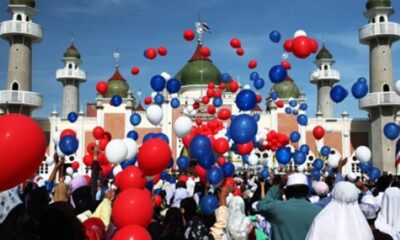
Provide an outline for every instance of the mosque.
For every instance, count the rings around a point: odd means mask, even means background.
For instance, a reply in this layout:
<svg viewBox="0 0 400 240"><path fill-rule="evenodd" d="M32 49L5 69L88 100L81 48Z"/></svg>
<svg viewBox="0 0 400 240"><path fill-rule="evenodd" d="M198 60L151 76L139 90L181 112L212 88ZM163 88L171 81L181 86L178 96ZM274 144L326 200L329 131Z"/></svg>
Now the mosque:
<svg viewBox="0 0 400 240"><path fill-rule="evenodd" d="M267 98L266 107L258 106L251 111L260 115L259 127L280 132L288 135L293 131L298 131L301 135L300 142L293 145L309 144L310 153L304 166L310 165L317 156L319 147L326 145L330 146L332 151L348 158L344 171L361 175L357 160L354 156L355 149L361 145L369 146L372 151L373 165L385 171L395 172L396 142L386 139L383 133L383 128L386 123L400 120L400 116L396 115L400 102L400 97L393 90L393 77L391 51L391 45L400 38L400 23L390 22L389 18L394 12L390 0L368 0L364 14L368 22L359 29L359 39L361 44L369 45L370 57L370 73L369 92L367 96L359 100L359 107L369 112L369 119L351 118L347 112L343 112L339 118L333 117L334 105L330 97L330 91L334 83L339 82L341 77L339 71L333 68L334 58L325 46L320 49L315 60L315 69L310 78L310 83L315 84L317 89L317 111L314 118L309 117L307 126L299 126L294 115L286 114L284 108L278 108L273 100ZM133 97L132 88L124 78L117 65L108 82L108 91L103 95L98 94L94 102L87 103L85 112L79 109L79 85L85 83L87 78L85 71L80 66L82 56L73 44L68 47L62 58L64 66L56 71L56 78L63 90L63 101L61 114L53 111L47 119L36 119L45 132L48 141L47 156L52 157L57 151L52 139L56 132L68 128L75 130L79 141L79 150L74 154L66 157L66 164L76 161L81 162L79 172L89 171L81 161L86 152L86 145L96 141L92 135L92 129L97 126L102 126L115 138L123 139L130 130L136 130L139 134L138 145L144 135L150 132L162 132L169 137L174 159L181 154L187 154L181 141L177 138L173 129L173 124L177 118L183 114L185 108L192 105L196 99L204 93L209 82L219 83L221 73L211 59L201 57L199 52L202 42L198 40L198 45L192 56L175 77L181 81L182 87L179 97L181 104L180 108L174 109L169 104L171 97L165 92L162 107L164 116L162 124L154 126L146 119L144 106ZM2 114L11 113L22 113L30 116L32 111L42 106L43 96L32 91L32 46L42 40L42 27L32 21L37 13L34 0L10 0L8 11L11 15L11 19L0 23L0 37L10 44L8 71L6 89L0 91L0 109ZM287 106L290 99L294 99L299 103L306 102L306 95L301 92L292 79L289 77L281 83L273 85L273 89ZM239 110L235 104L235 94L223 93L224 107L230 108L233 114L238 114ZM271 152L256 153L262 165L274 168L275 163ZM316 141L312 132L316 125L324 126L326 133L323 139ZM134 129L130 122L130 117L135 111L142 116L142 123ZM39 170L40 175L47 176L53 167L44 161ZM110 98L116 95L122 96L123 103L117 107L110 105ZM66 119L69 112L78 112L78 120L72 124ZM199 109L193 118L207 119L206 109ZM230 156L233 162L241 163L239 156Z"/></svg>

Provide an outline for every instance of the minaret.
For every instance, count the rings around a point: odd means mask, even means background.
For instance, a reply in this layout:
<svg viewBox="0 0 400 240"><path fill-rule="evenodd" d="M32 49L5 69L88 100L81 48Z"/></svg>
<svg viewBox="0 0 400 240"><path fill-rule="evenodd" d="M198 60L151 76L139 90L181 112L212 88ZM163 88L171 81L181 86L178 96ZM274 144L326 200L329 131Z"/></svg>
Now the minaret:
<svg viewBox="0 0 400 240"><path fill-rule="evenodd" d="M1 22L0 29L0 37L9 42L10 46L7 83L6 90L0 91L0 106L5 112L12 113L21 113L26 115L30 115L33 109L37 108L42 106L42 97L39 93L32 92L32 44L42 41L42 30L40 25L32 22L32 18L39 12L35 9L35 0L10 0L8 7L8 11L12 16L12 20Z"/></svg>
<svg viewBox="0 0 400 240"><path fill-rule="evenodd" d="M317 69L311 74L311 78L310 82L317 85L317 98L317 113L320 112L323 118L333 118L334 114L333 103L330 97L330 92L332 88L333 84L340 81L340 75L338 71L333 69L332 66L335 62L331 53L327 50L324 44L321 49L317 55L314 63L317 65Z"/></svg>
<svg viewBox="0 0 400 240"><path fill-rule="evenodd" d="M64 69L58 69L56 73L56 79L63 84L63 96L62 113L61 117L65 118L70 112L74 112L78 113L79 109L79 84L86 82L86 75L85 71L81 70L79 67L81 63L81 55L73 44L71 44L64 54L63 61L64 65Z"/></svg>
<svg viewBox="0 0 400 240"><path fill-rule="evenodd" d="M395 172L396 142L388 139L384 136L383 129L386 123L395 121L395 114L400 106L400 97L393 90L393 76L391 50L392 43L400 39L400 24L389 21L390 15L394 13L390 0L369 0L366 5L367 10L363 13L369 22L359 30L360 43L369 45L370 59L370 83L369 85L370 93L359 101L359 107L368 111L371 125L370 132L370 145L372 153L373 164L385 171Z"/></svg>

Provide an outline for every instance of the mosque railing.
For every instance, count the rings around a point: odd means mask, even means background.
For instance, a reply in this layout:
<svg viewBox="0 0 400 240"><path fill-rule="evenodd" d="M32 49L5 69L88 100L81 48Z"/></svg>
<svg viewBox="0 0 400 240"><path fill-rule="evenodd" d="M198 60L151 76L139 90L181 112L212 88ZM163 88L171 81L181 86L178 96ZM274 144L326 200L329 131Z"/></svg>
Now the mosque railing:
<svg viewBox="0 0 400 240"><path fill-rule="evenodd" d="M4 105L9 104L14 105L12 104L22 105L26 105L34 107L41 107L43 102L43 98L41 94L33 92L23 91L2 90L4 91L0 91L0 104Z"/></svg>
<svg viewBox="0 0 400 240"><path fill-rule="evenodd" d="M59 79L68 78L72 78L86 80L86 72L80 69L60 69L56 71L56 78Z"/></svg>
<svg viewBox="0 0 400 240"><path fill-rule="evenodd" d="M378 106L399 106L400 104L400 96L395 92L378 92L374 93L370 93L364 97L359 100L359 107L362 108L366 108Z"/></svg>
<svg viewBox="0 0 400 240"><path fill-rule="evenodd" d="M22 21L12 20L7 21L1 22L0 27L0 36L3 38L8 38L10 34L11 35L20 34L28 36L32 38L34 43L35 42L41 41L42 37L42 30L41 26L35 23Z"/></svg>
<svg viewBox="0 0 400 240"><path fill-rule="evenodd" d="M382 22L380 23L371 23L364 26L360 28L359 33L359 38L361 43L367 44L369 40L370 39L377 36L389 36L394 37L399 40L400 36L400 24L393 22Z"/></svg>

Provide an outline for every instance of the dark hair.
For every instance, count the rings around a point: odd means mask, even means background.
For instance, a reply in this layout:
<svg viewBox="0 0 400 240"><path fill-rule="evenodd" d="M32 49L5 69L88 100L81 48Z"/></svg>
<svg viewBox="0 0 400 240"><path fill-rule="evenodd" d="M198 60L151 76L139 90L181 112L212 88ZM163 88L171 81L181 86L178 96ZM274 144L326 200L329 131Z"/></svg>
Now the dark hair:
<svg viewBox="0 0 400 240"><path fill-rule="evenodd" d="M177 208L169 208L167 212L164 221L165 228L164 232L161 237L162 240L183 240L184 238L183 218L181 213L179 209Z"/></svg>
<svg viewBox="0 0 400 240"><path fill-rule="evenodd" d="M190 197L191 198L186 198L181 201L180 206L181 209L185 209L184 210L183 216L186 222L188 222L195 216L196 216L197 205L195 200L194 199Z"/></svg>
<svg viewBox="0 0 400 240"><path fill-rule="evenodd" d="M187 187L185 182L179 181L176 183L176 188L185 188L186 190L186 186Z"/></svg>
<svg viewBox="0 0 400 240"><path fill-rule="evenodd" d="M284 191L287 199L295 198L297 199L302 198L306 198L309 194L309 189L307 185L301 184L296 184L298 185L287 186L285 190Z"/></svg>

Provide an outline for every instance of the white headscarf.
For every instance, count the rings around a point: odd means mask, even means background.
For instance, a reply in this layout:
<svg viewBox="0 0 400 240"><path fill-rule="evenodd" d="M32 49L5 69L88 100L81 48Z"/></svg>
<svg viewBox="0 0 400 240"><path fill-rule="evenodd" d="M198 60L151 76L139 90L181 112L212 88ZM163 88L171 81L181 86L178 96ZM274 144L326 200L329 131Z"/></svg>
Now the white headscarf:
<svg viewBox="0 0 400 240"><path fill-rule="evenodd" d="M250 219L246 217L245 212L245 205L244 200L240 197L236 196L232 198L229 204L228 216L227 229L227 239L229 240L233 239L234 240L244 240L248 239L248 236L253 227L252 223Z"/></svg>
<svg viewBox="0 0 400 240"><path fill-rule="evenodd" d="M333 199L315 218L309 231L306 239L311 240L329 239L330 240L372 240L374 239L370 228L358 204L358 190L353 183L343 181L336 184L332 192Z"/></svg>
<svg viewBox="0 0 400 240"><path fill-rule="evenodd" d="M391 235L393 239L400 239L400 189L396 187L390 187L386 189L386 190L382 198L381 207L378 217L375 223L376 228L377 228L381 231Z"/></svg>

